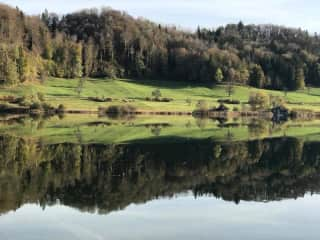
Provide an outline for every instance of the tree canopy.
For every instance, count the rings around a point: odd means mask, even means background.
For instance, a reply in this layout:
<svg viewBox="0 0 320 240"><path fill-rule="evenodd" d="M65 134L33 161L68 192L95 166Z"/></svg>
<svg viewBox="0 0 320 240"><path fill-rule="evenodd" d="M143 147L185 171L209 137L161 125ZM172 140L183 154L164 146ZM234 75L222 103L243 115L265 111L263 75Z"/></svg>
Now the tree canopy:
<svg viewBox="0 0 320 240"><path fill-rule="evenodd" d="M134 18L125 13L105 8L100 10L90 9L62 16L46 11L40 16L27 16L17 8L11 8L5 5L0 5L0 32L1 48L0 77L1 82L9 84L17 84L10 80L17 75L20 82L36 80L44 76L71 78L82 77L125 77L137 79L148 78L209 84L227 81L239 84L250 85L261 88L296 90L308 85L320 86L320 41L317 35L311 35L304 30L271 25L257 25L231 24L215 29L199 28L194 32L180 30L176 27L161 25L139 18Z"/></svg>

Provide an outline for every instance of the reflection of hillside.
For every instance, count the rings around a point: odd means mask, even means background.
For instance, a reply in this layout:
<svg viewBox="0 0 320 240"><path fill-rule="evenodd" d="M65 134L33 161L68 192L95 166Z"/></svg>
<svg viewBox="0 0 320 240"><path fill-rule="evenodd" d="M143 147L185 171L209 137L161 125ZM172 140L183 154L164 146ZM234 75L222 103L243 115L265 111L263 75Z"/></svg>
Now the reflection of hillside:
<svg viewBox="0 0 320 240"><path fill-rule="evenodd" d="M40 202L42 206L55 203L58 198L63 204L75 207L84 211L93 211L97 209L102 213L123 208L132 203L139 203L163 196L170 196L192 189L195 195L209 194L237 202L241 200L268 201L286 198L295 198L304 194L309 191L316 192L320 189L320 177L317 173L320 168L320 143L305 143L300 140L289 138L269 139L244 142L216 142L205 140L180 143L160 144L96 145L63 144L47 145L8 136L1 136L0 141L0 206L2 213L19 208L22 204L30 202Z"/></svg>
<svg viewBox="0 0 320 240"><path fill-rule="evenodd" d="M0 135L4 135L8 134L27 139L40 139L45 144L71 143L92 144L96 143L111 144L154 142L155 143L162 143L200 140L210 138L223 141L242 141L284 136L301 137L319 141L320 137L319 128L320 124L320 120L309 122L289 122L281 124L273 124L273 122L256 119L231 119L227 122L220 121L212 119L195 119L191 117L159 116L140 116L133 120L116 120L89 115L66 115L62 120L57 117L46 118L35 115L33 119L21 116L6 118L0 116Z"/></svg>

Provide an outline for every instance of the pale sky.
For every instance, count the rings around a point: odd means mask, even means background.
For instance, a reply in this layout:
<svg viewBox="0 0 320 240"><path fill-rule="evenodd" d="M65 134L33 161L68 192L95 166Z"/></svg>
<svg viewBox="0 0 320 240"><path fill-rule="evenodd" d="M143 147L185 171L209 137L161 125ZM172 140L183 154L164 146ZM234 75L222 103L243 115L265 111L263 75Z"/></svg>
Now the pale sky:
<svg viewBox="0 0 320 240"><path fill-rule="evenodd" d="M215 27L229 23L236 23L241 20L246 24L254 23L255 24L266 24L270 23L292 27L300 27L307 30L311 33L316 32L320 32L320 16L319 12L320 6L320 1L314 0L53 0L0 0L1 3L5 3L15 7L16 6L30 14L38 14L47 8L50 12L63 13L73 12L84 8L101 7L111 7L118 10L122 10L136 17L142 17L164 24L174 24L181 27L189 29L194 29L199 25L205 27Z"/></svg>

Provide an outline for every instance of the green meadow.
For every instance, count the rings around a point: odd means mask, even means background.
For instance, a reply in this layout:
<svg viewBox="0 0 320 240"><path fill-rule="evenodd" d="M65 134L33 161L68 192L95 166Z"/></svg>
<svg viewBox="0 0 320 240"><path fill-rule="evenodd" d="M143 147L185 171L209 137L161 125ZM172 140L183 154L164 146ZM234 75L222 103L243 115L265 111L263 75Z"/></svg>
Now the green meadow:
<svg viewBox="0 0 320 240"><path fill-rule="evenodd" d="M99 107L106 107L110 105L121 105L130 100L130 104L135 106L142 111L193 111L196 105L199 100L206 100L209 107L218 105L217 100L229 98L226 92L226 86L219 85L212 88L201 85L191 85L184 82L176 82L149 80L135 80L119 79L115 80L111 79L85 79L80 92L78 89L80 79L64 79L50 78L44 84L36 83L29 83L9 88L0 88L0 96L24 96L31 101L35 100L38 93L42 93L45 97L46 102L54 106L62 104L69 110L84 110L95 111ZM234 94L230 97L235 100L240 100L242 104L236 107L240 108L246 105L249 96L251 92L264 92L270 95L283 97L287 103L287 108L302 108L320 111L320 88L314 88L293 92L289 92L285 93L281 91L263 90L245 86L234 86ZM174 100L168 103L158 102L146 101L146 97L151 97L151 93L156 89L160 89L162 97L172 98ZM108 98L112 98L113 102L104 103L100 103L88 100L89 97Z"/></svg>

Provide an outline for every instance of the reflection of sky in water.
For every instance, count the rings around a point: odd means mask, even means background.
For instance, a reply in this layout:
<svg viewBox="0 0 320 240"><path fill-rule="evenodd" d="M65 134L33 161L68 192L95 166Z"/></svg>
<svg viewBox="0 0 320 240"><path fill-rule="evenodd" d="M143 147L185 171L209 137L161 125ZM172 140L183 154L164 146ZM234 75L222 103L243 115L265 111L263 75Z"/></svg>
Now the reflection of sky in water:
<svg viewBox="0 0 320 240"><path fill-rule="evenodd" d="M26 205L15 212L11 212L6 215L0 216L0 240L20 239L43 240L68 240L77 239L81 240L96 239L185 239L252 239L256 240L263 239L319 239L318 230L318 224L320 220L320 195L312 196L308 195L304 198L267 203L247 202L241 202L238 206L232 202L227 202L210 197L202 197L195 200L193 196L181 196L176 198L156 200L140 205L131 205L122 211L114 212L108 215L100 215L85 213L66 207L61 206L47 207L45 211L35 205Z"/></svg>

